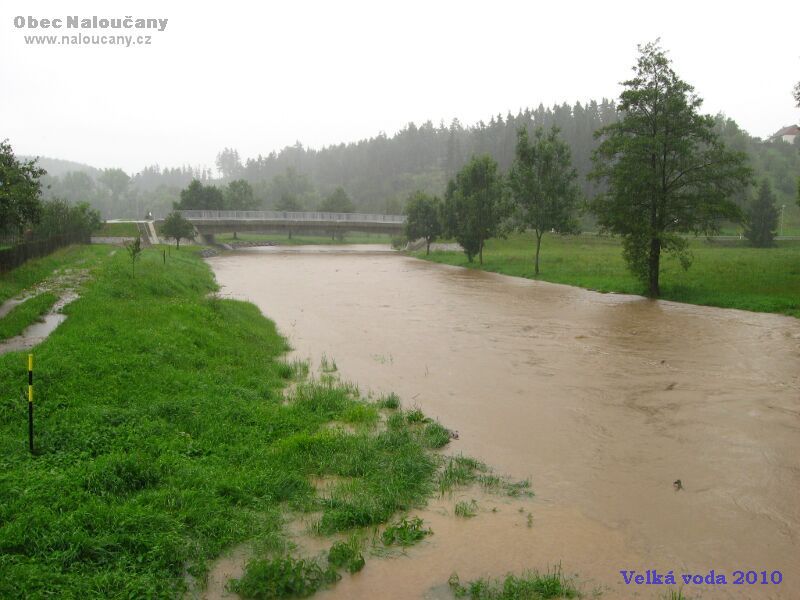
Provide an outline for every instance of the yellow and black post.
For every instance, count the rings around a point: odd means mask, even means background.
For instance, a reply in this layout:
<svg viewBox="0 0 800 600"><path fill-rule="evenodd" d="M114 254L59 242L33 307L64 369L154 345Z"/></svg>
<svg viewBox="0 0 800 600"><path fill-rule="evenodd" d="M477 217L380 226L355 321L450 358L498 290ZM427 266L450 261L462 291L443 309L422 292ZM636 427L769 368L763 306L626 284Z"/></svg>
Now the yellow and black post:
<svg viewBox="0 0 800 600"><path fill-rule="evenodd" d="M28 422L29 444L29 449L32 454L34 451L34 439L33 416L33 354L28 354Z"/></svg>

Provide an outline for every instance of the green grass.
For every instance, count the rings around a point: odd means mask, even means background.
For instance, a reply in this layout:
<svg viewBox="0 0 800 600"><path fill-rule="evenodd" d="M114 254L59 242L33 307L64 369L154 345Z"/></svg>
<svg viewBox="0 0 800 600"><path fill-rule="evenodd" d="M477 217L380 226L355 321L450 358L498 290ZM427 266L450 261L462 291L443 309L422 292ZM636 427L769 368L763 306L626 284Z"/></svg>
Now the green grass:
<svg viewBox="0 0 800 600"><path fill-rule="evenodd" d="M340 579L340 575L332 567L324 568L315 560L287 557L281 558L261 559L251 562L246 573L242 578L231 583L230 588L242 597L263 600L269 600L283 598L302 598L310 596L320 589L334 583Z"/></svg>
<svg viewBox="0 0 800 600"><path fill-rule="evenodd" d="M104 222L99 230L93 233L95 236L104 237L136 237L140 234L136 223L124 222L116 223L118 222Z"/></svg>
<svg viewBox="0 0 800 600"><path fill-rule="evenodd" d="M661 278L662 298L686 303L786 314L800 318L800 242L782 241L777 247L764 249L748 247L742 242L710 242L692 239L690 246L694 259L691 269L684 271L676 260L667 257L663 262ZM640 294L644 291L643 285L629 273L623 260L619 240L591 235L568 236L544 235L540 260L540 280L577 286L600 291ZM531 234L518 234L505 239L490 240L484 252L484 270L534 279L534 242ZM415 256L442 263L473 268L481 268L476 261L470 265L462 252L438 252L426 257L424 252L415 252Z"/></svg>
<svg viewBox="0 0 800 600"><path fill-rule="evenodd" d="M40 320L42 316L50 310L54 304L58 301L59 297L51 292L45 292L34 297L28 299L15 307L0 320L0 340L7 339L18 335L24 331L30 325Z"/></svg>
<svg viewBox="0 0 800 600"><path fill-rule="evenodd" d="M254 305L215 297L212 273L192 249L172 254L165 266L158 250L145 250L132 279L129 260L123 251L111 256L105 246L95 280L85 284L81 297L64 309L69 318L36 348L36 456L27 453L26 406L14 393L0 394L0 597L147 598L181 596L187 573L203 582L210 561L234 544L282 536L286 511L305 511L318 516L317 532L327 534L377 526L423 503L434 491L443 459L428 448L423 425L408 423L402 415L385 429L377 426L378 407L360 398L355 387L332 382L299 381L285 398L286 382L303 374L301 366L283 361L286 343ZM8 392L24 386L28 378L24 353L0 355L0 379ZM296 564L269 562L288 558L259 556L248 568L244 580L259 581L274 569L292 572ZM331 476L338 483L319 497L310 479ZM338 423L353 423L353 430L329 426ZM14 281L32 281L31 273ZM302 578L315 576L300 568ZM33 264L32 273L47 270Z"/></svg>
<svg viewBox="0 0 800 600"><path fill-rule="evenodd" d="M474 499L470 501L458 501L455 506L454 510L454 514L459 517L466 518L470 518L476 516L478 507L477 503Z"/></svg>
<svg viewBox="0 0 800 600"><path fill-rule="evenodd" d="M534 571L529 571L520 575L508 574L502 579L481 578L463 585L457 574L452 575L449 580L450 588L458 599L467 597L473 600L538 600L572 598L579 598L580 594L573 583L562 575L561 570L557 569L551 572L541 573Z"/></svg>
<svg viewBox="0 0 800 600"><path fill-rule="evenodd" d="M100 260L109 253L109 247L102 245L73 245L56 251L48 256L31 260L18 268L0 275L0 303L19 294L23 290L43 281L52 275L57 269L76 268L91 268Z"/></svg>
<svg viewBox="0 0 800 600"><path fill-rule="evenodd" d="M429 535L433 533L429 528L425 528L422 519L417 516L412 518L403 518L397 522L390 525L385 528L381 536L384 545L390 545L409 546L417 543Z"/></svg>
<svg viewBox="0 0 800 600"><path fill-rule="evenodd" d="M391 236L385 234L347 233L343 239L331 239L331 236L293 235L290 240L287 233L264 234L254 233L237 233L238 241L252 241L262 242L271 241L281 245L329 245L352 244L389 244ZM229 243L235 241L232 233L215 235L217 242Z"/></svg>
<svg viewBox="0 0 800 600"><path fill-rule="evenodd" d="M328 553L328 563L337 568L345 568L348 572L353 573L360 571L365 565L365 561L362 553L361 544L356 536L352 536L346 541L337 541L331 547Z"/></svg>

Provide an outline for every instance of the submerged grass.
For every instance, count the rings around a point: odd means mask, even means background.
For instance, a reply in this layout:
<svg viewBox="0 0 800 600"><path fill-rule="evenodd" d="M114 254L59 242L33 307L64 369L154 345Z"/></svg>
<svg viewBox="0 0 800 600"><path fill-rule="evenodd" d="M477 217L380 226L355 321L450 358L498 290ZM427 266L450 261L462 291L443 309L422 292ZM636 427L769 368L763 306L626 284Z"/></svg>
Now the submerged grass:
<svg viewBox="0 0 800 600"><path fill-rule="evenodd" d="M694 239L689 243L694 260L690 270L684 271L675 259L664 257L661 276L662 298L679 302L784 314L800 317L800 241L781 241L773 248L753 248L740 241L709 241ZM515 234L506 239L489 240L484 251L484 264L469 263L462 252L432 251L429 257L423 252L413 253L417 257L442 263L485 270L516 276L577 286L600 291L642 294L645 286L629 273L623 260L619 239L591 235L569 236L545 235L542 241L541 270L539 277L535 277L533 264L534 242L532 234Z"/></svg>
<svg viewBox="0 0 800 600"><path fill-rule="evenodd" d="M318 532L327 534L383 524L397 514L422 505L435 489L442 458L432 451L423 424L409 423L399 411L393 424L378 428L379 407L360 399L357 388L330 380L299 382L286 392L286 382L303 374L304 366L284 362L285 342L254 305L212 296L216 286L208 268L191 249L173 254L165 264L158 250L144 252L133 279L125 254L110 255L106 246L95 279L85 285L81 297L64 309L70 316L37 350L36 456L26 452L26 406L12 394L0 395L0 597L69 597L92 598L175 597L185 591L187 573L203 582L210 561L235 543L280 538L286 509L319 512ZM308 563L286 562L286 555L252 562L238 588L252 597L278 597L261 584L277 571L301 581L291 593L302 594L324 578ZM15 352L0 357L0 382L16 391L27 379L25 355ZM310 482L313 477L334 477L339 482L320 498ZM354 430L329 427L333 423L348 423Z"/></svg>
<svg viewBox="0 0 800 600"><path fill-rule="evenodd" d="M481 578L474 581L462 584L457 574L452 575L448 582L452 591L457 598L463 598L467 597L471 600L537 600L575 598L580 597L580 593L572 582L563 576L559 568L551 572L542 573L535 571L528 571L520 575L508 574L502 579Z"/></svg>
<svg viewBox="0 0 800 600"><path fill-rule="evenodd" d="M53 306L58 301L59 297L51 292L45 292L28 299L16 306L0 320L0 340L7 339L18 335L24 331L27 327L40 320L42 316L48 312Z"/></svg>

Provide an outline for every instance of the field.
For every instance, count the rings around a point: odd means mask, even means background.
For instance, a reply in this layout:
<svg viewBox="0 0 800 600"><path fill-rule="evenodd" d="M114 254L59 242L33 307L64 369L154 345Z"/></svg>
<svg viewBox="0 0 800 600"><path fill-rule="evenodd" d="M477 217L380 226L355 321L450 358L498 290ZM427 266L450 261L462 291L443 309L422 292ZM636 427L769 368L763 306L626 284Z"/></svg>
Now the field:
<svg viewBox="0 0 800 600"><path fill-rule="evenodd" d="M752 248L739 241L711 242L699 239L690 242L694 260L690 270L684 271L676 260L667 258L663 262L661 285L663 298L688 303L785 314L800 317L800 241L780 241L777 247L765 249ZM641 294L644 286L629 273L623 260L619 240L594 235L566 236L544 235L540 260L540 280L577 286L600 291ZM426 257L424 251L413 253L418 257L442 263L486 270L521 277L534 278L534 239L530 234L517 234L505 239L494 239L487 242L483 268L476 261L470 265L463 253L437 251Z"/></svg>
<svg viewBox="0 0 800 600"><path fill-rule="evenodd" d="M69 318L44 342L35 348L36 453L27 452L27 403L21 394L27 382L27 357L21 352L0 356L0 377L4 392L0 400L0 597L145 598L180 596L194 582L201 587L211 561L228 547L247 540L279 564L297 564L288 554L284 526L293 513L314 513L319 536L377 527L399 513L421 504L436 489L467 478L473 467L448 465L433 450L449 443L448 431L416 411L403 412L395 397L364 399L354 386L340 383L324 372L318 379L304 379L305 365L282 360L287 344L253 304L215 298L212 273L193 250L174 251L164 265L159 249L145 251L133 279L127 254L96 247L64 250L60 258L85 253L99 259L79 298L65 309ZM6 295L23 281L29 285L52 270L53 257L23 266L3 285ZM265 561L256 559L248 572L248 585L257 582ZM329 477L333 485L322 498L312 482Z"/></svg>
<svg viewBox="0 0 800 600"><path fill-rule="evenodd" d="M104 222L99 230L93 233L95 236L104 237L135 237L139 235L139 232L136 223L126 222Z"/></svg>

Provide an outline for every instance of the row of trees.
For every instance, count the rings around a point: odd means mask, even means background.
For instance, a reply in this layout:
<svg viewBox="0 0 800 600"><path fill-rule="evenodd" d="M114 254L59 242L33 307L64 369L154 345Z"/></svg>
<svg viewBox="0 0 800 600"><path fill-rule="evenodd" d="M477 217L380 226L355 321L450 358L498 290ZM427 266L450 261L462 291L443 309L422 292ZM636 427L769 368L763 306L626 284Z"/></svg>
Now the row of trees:
<svg viewBox="0 0 800 600"><path fill-rule="evenodd" d="M515 114L496 115L487 121L465 126L455 118L450 124L410 123L393 135L380 134L357 142L313 149L296 144L264 156L244 158L233 148L226 148L217 156L217 171L187 167L168 169L153 165L130 177L119 169L98 170L74 164L50 165L56 161L47 159L39 162L52 173L44 179L45 195L65 198L70 201L87 200L107 217L142 217L149 210L160 216L166 214L180 197L180 193L193 179L222 188L234 180L243 180L250 184L258 208L273 209L288 205L316 211L322 202L339 187L344 188L358 211L398 214L402 211L405 200L415 189L440 195L449 180L475 155L488 154L496 160L501 170L508 171L514 161L518 130L524 127L531 136L538 127L548 132L555 124L569 147L581 190L586 197L595 195L597 183L587 177L594 167L592 156L600 142L594 132L620 120L620 102L602 100L523 109ZM748 153L753 171L760 178L769 178L778 203L794 204L797 192L797 174L800 170L800 148L780 141L765 141L748 135L731 119L719 115L714 118L714 129L728 148ZM583 228L596 229L592 212L581 215ZM740 208L746 209L748 195L741 193L734 197ZM787 215L795 221L799 213L793 207Z"/></svg>
<svg viewBox="0 0 800 600"><path fill-rule="evenodd" d="M199 180L193 179L186 188L180 191L180 200L174 203L173 208L177 210L255 210L262 208L261 203L255 198L252 186L246 181L242 179L233 180L221 188L211 184L204 184ZM308 207L303 205L295 194L288 190L283 194L274 206L275 210L290 211L301 211L308 208L314 208L327 212L355 212L355 206L343 188L338 187L315 207Z"/></svg>
<svg viewBox="0 0 800 600"><path fill-rule="evenodd" d="M63 199L55 198L43 201L41 197L42 187L42 179L47 172L32 160L18 159L7 139L0 143L0 235L5 241L13 243L24 240L43 239L61 235L66 235L87 237L100 226L100 214L86 202L71 203Z"/></svg>
<svg viewBox="0 0 800 600"><path fill-rule="evenodd" d="M747 222L747 235L756 246L770 244L774 230L776 210L770 184L764 180L757 200L749 208L749 220L737 200L754 180L744 152L731 149L722 141L715 119L699 112L703 100L675 72L657 41L639 48L640 54L631 79L625 81L619 104L621 118L598 129L590 176L601 190L585 203L580 202L582 194L568 144L561 137L557 127L535 130L532 140L525 127L518 129L514 159L506 176L502 176L497 161L487 154L474 156L448 183L443 201L422 191L413 194L406 205L408 238L425 238L428 244L441 235L455 238L472 262L474 255L482 262L485 240L513 230L533 230L535 238L535 271L538 275L541 238L546 232L567 233L577 231L577 213L580 203L594 216L601 231L621 236L624 257L632 272L644 282L650 295L659 296L660 262L664 253L675 255L686 269L691 262L686 234L717 234L722 221Z"/></svg>

